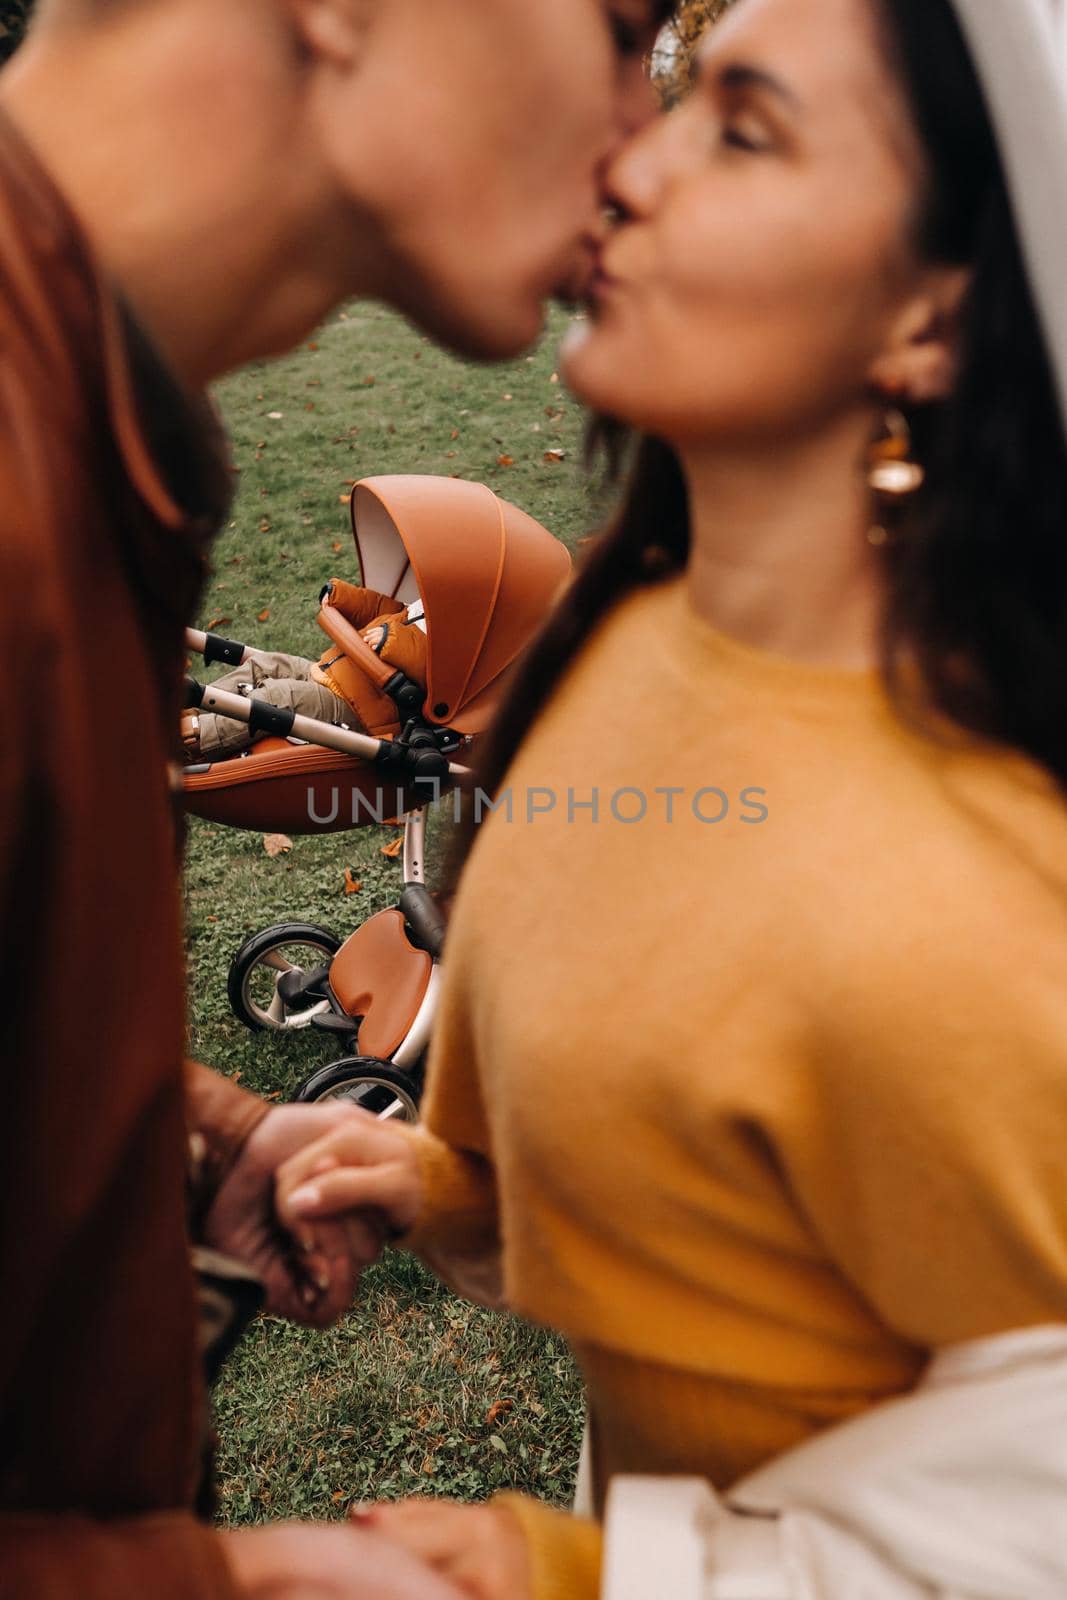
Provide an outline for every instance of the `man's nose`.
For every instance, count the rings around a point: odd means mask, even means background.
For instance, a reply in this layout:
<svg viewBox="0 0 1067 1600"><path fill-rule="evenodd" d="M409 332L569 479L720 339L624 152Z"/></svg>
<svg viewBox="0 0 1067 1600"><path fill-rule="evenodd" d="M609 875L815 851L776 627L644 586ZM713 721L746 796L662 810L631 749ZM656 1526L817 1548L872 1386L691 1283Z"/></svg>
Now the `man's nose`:
<svg viewBox="0 0 1067 1600"><path fill-rule="evenodd" d="M662 108L659 92L652 80L646 61L638 58L625 67L619 89L617 124L621 141L631 138L655 118Z"/></svg>

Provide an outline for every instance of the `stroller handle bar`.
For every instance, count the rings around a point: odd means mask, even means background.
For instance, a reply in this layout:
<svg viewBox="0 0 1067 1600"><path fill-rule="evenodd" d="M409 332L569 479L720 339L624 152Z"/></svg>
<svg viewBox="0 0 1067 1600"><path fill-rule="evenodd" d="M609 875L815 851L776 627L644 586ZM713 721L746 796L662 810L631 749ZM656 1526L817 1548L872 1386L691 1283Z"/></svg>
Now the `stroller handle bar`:
<svg viewBox="0 0 1067 1600"><path fill-rule="evenodd" d="M248 724L252 731L281 738L295 738L373 763L383 762L396 757L399 752L395 741L384 740L270 705L253 697L249 698L186 678L186 703ZM206 663L221 661L238 665L243 663L251 652L244 645L191 629L186 632L186 644L190 650L203 655ZM449 762L446 769L450 778L460 781L472 775L469 768Z"/></svg>

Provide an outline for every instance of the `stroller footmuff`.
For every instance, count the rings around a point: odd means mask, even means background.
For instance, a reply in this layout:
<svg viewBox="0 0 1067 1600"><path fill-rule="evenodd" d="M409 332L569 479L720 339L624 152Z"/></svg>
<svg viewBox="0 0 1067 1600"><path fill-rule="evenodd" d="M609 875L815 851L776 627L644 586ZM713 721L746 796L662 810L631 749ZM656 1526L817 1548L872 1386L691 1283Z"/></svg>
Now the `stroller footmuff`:
<svg viewBox="0 0 1067 1600"><path fill-rule="evenodd" d="M185 769L186 806L193 814L231 826L266 832L330 833L374 823L404 823L403 888L397 906L371 917L344 940L314 924L287 922L253 935L233 958L228 995L236 1015L252 1029L314 1030L334 1034L347 1053L305 1080L297 1099L347 1098L381 1115L415 1118L423 1065L435 1013L444 920L424 881L426 807L464 779L474 740L488 727L513 664L539 627L571 572L569 552L544 527L482 485L431 477L378 477L357 484L350 503L356 547L365 586L397 600L425 632L426 684L416 683L381 658L324 593L318 620L350 670L359 670L396 706L396 736L377 738L188 681L188 704L246 721L254 741L244 756ZM251 653L239 643L190 630L188 644L210 663L240 666Z"/></svg>

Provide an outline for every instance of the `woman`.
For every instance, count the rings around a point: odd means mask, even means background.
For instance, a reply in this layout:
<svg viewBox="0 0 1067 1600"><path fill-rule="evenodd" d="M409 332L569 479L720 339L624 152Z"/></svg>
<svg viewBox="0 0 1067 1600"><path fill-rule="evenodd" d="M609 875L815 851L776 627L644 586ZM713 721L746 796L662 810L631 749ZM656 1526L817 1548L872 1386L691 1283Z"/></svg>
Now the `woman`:
<svg viewBox="0 0 1067 1600"><path fill-rule="evenodd" d="M695 1473L722 1488L815 1434L913 1389L934 1350L1067 1317L1067 1196L1061 1172L1067 1089L1067 456L1054 379L983 94L948 0L741 0L707 44L693 99L623 152L611 177L621 223L604 255L590 320L567 347L567 380L586 401L646 434L627 506L531 656L500 723L484 784L514 797L482 830L459 891L425 1127L413 1137L367 1124L282 1172L282 1214L296 1220L373 1205L455 1284L485 1294L495 1247L509 1305L568 1334L588 1384L598 1500L613 1473ZM494 1510L375 1514L484 1595L594 1596L600 1556L595 1526L511 1501Z"/></svg>

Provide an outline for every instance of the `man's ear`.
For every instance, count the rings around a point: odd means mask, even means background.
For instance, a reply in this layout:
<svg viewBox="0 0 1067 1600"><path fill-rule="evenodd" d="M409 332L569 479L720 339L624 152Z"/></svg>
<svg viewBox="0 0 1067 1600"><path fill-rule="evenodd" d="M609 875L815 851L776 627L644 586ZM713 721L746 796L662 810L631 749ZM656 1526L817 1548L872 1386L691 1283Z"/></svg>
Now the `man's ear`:
<svg viewBox="0 0 1067 1600"><path fill-rule="evenodd" d="M308 55L342 69L351 69L359 64L375 7L381 4L383 0L285 0L295 31Z"/></svg>
<svg viewBox="0 0 1067 1600"><path fill-rule="evenodd" d="M884 349L870 369L873 389L918 404L933 403L950 396L958 374L963 307L971 284L970 269L962 267L930 268L919 291L912 297L892 327Z"/></svg>

